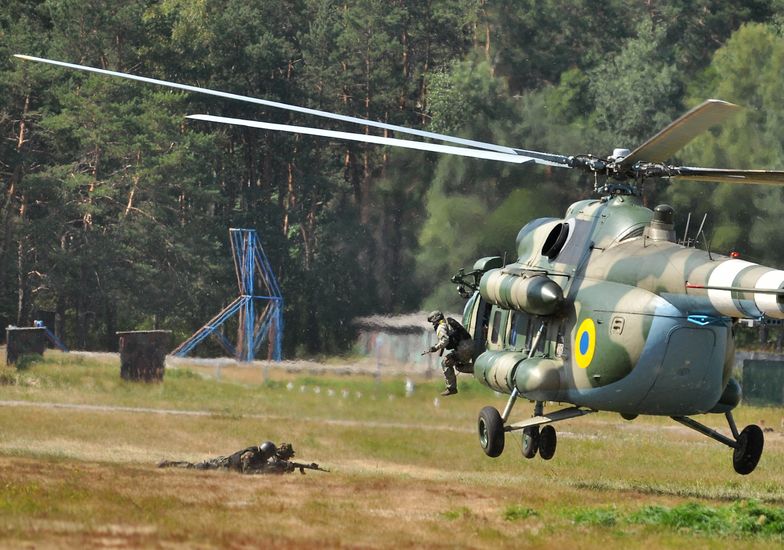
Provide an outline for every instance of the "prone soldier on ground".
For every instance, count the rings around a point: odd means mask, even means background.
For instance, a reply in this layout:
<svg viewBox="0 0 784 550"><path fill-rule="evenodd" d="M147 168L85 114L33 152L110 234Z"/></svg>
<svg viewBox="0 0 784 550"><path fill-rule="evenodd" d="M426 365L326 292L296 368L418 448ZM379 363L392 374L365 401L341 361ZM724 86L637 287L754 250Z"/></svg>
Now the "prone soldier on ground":
<svg viewBox="0 0 784 550"><path fill-rule="evenodd" d="M195 463L184 461L163 461L158 464L159 468L175 467L179 468L204 470L219 469L229 470L247 474L280 474L289 473L299 469L302 475L305 469L324 471L329 471L322 468L316 463L305 464L291 461L295 453L290 443L282 443L279 447L269 440L258 445L245 448L226 456L221 456Z"/></svg>

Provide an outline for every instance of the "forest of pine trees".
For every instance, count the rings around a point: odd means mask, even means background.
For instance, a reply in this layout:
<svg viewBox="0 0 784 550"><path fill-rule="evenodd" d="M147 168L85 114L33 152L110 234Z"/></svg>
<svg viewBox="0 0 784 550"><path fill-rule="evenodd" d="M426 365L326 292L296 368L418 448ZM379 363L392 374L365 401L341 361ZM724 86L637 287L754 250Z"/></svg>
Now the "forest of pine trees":
<svg viewBox="0 0 784 550"><path fill-rule="evenodd" d="M615 147L633 148L689 108L711 96L744 105L742 114L684 148L678 160L693 166L784 169L784 0L669 0L277 0L262 2L239 0L0 0L0 321L23 326L42 318L73 348L115 349L117 330L168 328L184 339L234 297L236 286L228 241L228 227L256 228L287 299L285 355L342 352L351 342L354 316L461 306L448 276L483 255L513 255L516 232L532 217L560 216L569 203L591 195L592 183L585 175L233 127L219 127L185 119L186 114L203 113L346 130L338 124L289 112L19 61L12 54L19 53L95 66L513 146L567 154L607 154ZM784 214L780 188L662 183L646 188L646 200L673 203L681 229L687 214L708 215L707 230L714 250L740 250L746 258L784 266L784 240L777 222Z"/></svg>

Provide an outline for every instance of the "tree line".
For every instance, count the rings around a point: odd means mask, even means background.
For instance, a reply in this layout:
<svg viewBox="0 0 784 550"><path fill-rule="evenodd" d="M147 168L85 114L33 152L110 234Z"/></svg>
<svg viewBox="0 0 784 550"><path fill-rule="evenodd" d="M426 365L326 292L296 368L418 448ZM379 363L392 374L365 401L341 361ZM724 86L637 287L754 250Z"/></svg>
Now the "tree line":
<svg viewBox="0 0 784 550"><path fill-rule="evenodd" d="M228 243L228 227L256 228L280 282L286 302L286 355L345 351L353 338L351 319L364 314L461 307L448 276L483 255L513 255L516 232L530 217L560 216L568 203L591 195L592 183L583 175L467 159L188 121L184 114L201 113L372 133L367 127L348 128L295 113L17 61L14 52L57 59L541 151L605 154L615 147L634 147L688 108L711 96L746 106L739 116L682 151L688 164L744 168L783 168L781 91L784 50L781 1L471 0L285 0L251 3L240 0L1 0L0 21L0 274L0 321L23 326L42 318L73 348L114 349L117 330L168 328L184 339L234 297L236 286ZM778 265L784 260L775 221L783 212L780 189L705 184L657 185L647 188L646 201L671 201L683 216L708 212L712 246Z"/></svg>

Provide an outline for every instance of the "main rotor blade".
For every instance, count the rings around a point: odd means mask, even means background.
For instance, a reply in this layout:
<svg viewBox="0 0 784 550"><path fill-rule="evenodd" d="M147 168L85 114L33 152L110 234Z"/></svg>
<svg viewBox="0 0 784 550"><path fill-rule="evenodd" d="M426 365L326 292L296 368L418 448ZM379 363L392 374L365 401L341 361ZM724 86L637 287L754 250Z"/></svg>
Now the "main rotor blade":
<svg viewBox="0 0 784 550"><path fill-rule="evenodd" d="M67 68L127 79L192 92L210 95L277 108L366 126L370 126L393 131L466 146L513 155L517 154L516 150L510 147L467 139L415 129L319 110L241 95L167 81L82 65L19 54L14 54L17 58L25 60L50 64Z"/></svg>
<svg viewBox="0 0 784 550"><path fill-rule="evenodd" d="M555 166L573 168L572 161L569 157L564 155L540 152L515 148L515 153L519 155L527 156L545 161L549 161L548 165ZM544 162L540 164L545 164Z"/></svg>
<svg viewBox="0 0 784 550"><path fill-rule="evenodd" d="M687 180L698 180L712 182L718 182L748 184L779 185L784 185L784 171L722 169L690 167L674 167L675 172L671 177L672 179Z"/></svg>
<svg viewBox="0 0 784 550"><path fill-rule="evenodd" d="M709 99L681 116L633 151L618 163L621 168L629 168L639 161L646 162L664 162L698 135L710 128L720 123L741 108L734 104L714 99Z"/></svg>
<svg viewBox="0 0 784 550"><path fill-rule="evenodd" d="M511 154L460 147L393 138L320 129L316 128L271 123L201 114L186 116L191 119L277 131L310 135L346 140L392 146L476 158L520 164L531 162L553 166L564 166L547 160L515 154Z"/></svg>

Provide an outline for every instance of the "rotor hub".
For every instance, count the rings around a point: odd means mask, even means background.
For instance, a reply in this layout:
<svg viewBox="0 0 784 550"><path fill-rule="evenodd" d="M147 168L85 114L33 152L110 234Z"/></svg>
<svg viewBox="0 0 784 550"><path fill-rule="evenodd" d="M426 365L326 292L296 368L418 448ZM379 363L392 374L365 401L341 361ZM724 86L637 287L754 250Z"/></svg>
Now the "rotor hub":
<svg viewBox="0 0 784 550"><path fill-rule="evenodd" d="M615 148L609 160L614 161L618 161L628 156L632 152L626 148Z"/></svg>

